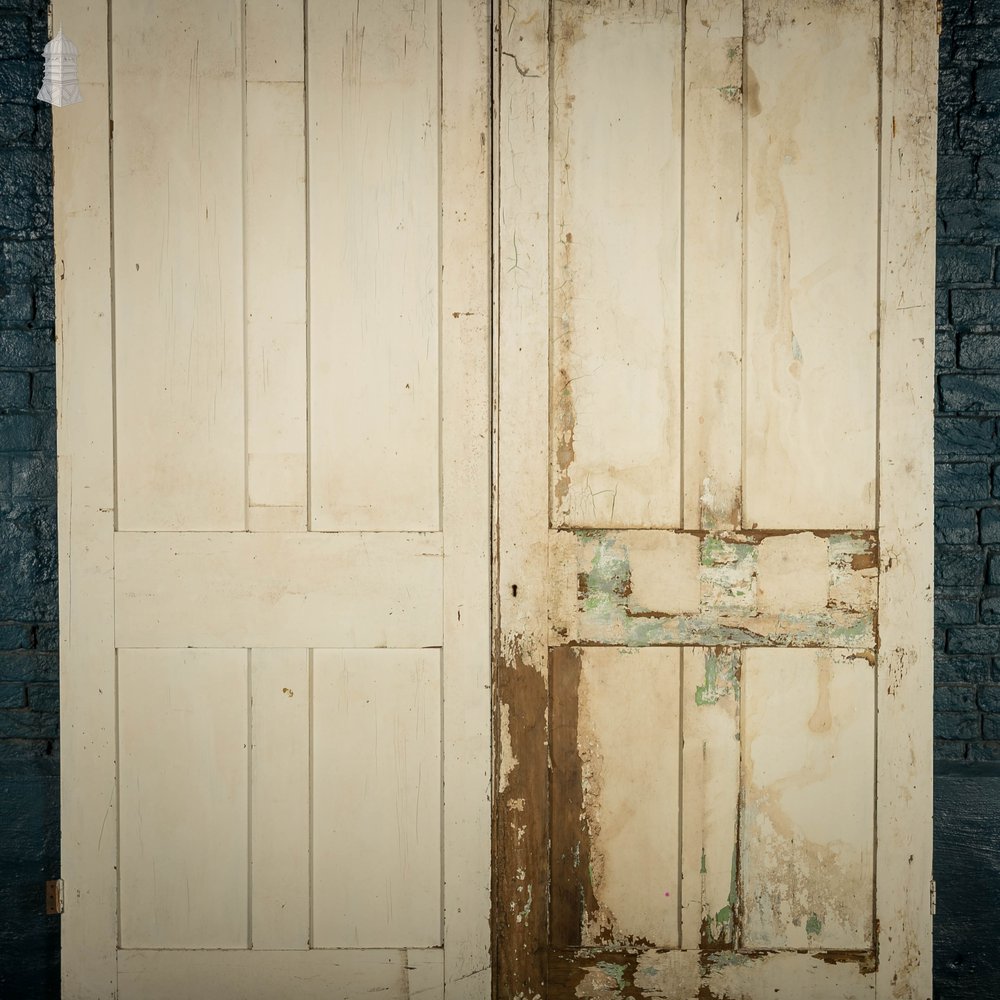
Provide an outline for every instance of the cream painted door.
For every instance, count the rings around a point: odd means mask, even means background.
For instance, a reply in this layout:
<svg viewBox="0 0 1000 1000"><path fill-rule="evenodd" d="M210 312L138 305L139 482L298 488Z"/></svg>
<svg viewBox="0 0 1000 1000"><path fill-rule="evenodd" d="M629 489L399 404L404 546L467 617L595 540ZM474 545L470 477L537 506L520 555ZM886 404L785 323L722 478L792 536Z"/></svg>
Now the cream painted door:
<svg viewBox="0 0 1000 1000"><path fill-rule="evenodd" d="M278 0L59 0L54 18L79 47L84 102L54 115L57 230L63 737L63 997L76 998L485 998L489 993L490 461L489 11L484 0L343 3Z"/></svg>
<svg viewBox="0 0 1000 1000"><path fill-rule="evenodd" d="M833 999L930 997L931 526L935 16L933 0L503 0L497 68L498 560L496 919L494 956L500 998Z"/></svg>

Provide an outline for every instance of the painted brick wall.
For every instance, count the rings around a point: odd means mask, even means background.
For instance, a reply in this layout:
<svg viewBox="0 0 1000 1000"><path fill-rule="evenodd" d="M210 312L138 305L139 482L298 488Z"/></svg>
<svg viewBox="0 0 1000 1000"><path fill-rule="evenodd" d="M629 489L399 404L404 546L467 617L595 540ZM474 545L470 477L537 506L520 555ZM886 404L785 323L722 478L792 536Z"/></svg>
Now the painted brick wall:
<svg viewBox="0 0 1000 1000"><path fill-rule="evenodd" d="M58 997L58 918L44 916L43 881L58 875L58 700L53 302L51 196L51 114L33 98L40 84L39 57L47 35L46 4L37 0L0 0L0 997L22 1000Z"/></svg>
<svg viewBox="0 0 1000 1000"><path fill-rule="evenodd" d="M1000 1L948 0L941 40L939 138L937 338L938 390L936 436L936 712L936 758L1000 762L1000 456L997 437L1000 414L1000 84Z"/></svg>

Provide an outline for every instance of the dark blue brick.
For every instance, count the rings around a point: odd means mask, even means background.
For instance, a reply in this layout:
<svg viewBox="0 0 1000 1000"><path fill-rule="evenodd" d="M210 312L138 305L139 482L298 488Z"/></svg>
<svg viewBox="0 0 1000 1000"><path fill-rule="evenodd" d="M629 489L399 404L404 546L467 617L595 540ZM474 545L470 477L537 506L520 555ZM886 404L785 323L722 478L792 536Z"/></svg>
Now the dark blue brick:
<svg viewBox="0 0 1000 1000"><path fill-rule="evenodd" d="M1000 412L1000 375L981 375L969 373L944 374L940 378L941 402L942 407L946 412L963 413L973 413Z"/></svg>
<svg viewBox="0 0 1000 1000"><path fill-rule="evenodd" d="M984 624L991 625L995 625L1000 624L1000 597L991 596L989 597L984 597L981 602L980 614L981 620Z"/></svg>
<svg viewBox="0 0 1000 1000"><path fill-rule="evenodd" d="M25 685L14 682L0 682L0 710L17 709L21 709L27 705ZM2 728L2 722L0 722L0 728Z"/></svg>
<svg viewBox="0 0 1000 1000"><path fill-rule="evenodd" d="M934 672L936 683L974 684L984 682L992 677L991 668L992 660L988 657L960 656L950 656L938 653L934 661Z"/></svg>
<svg viewBox="0 0 1000 1000"><path fill-rule="evenodd" d="M47 367L54 363L54 344L50 332L34 330L30 331L0 330L0 368L26 369ZM26 321L31 319L31 297L29 291L28 300L28 314ZM0 317L8 319L0 303Z"/></svg>
<svg viewBox="0 0 1000 1000"><path fill-rule="evenodd" d="M0 59L8 59L32 55L31 23L28 17L10 14L0 14Z"/></svg>
<svg viewBox="0 0 1000 1000"><path fill-rule="evenodd" d="M939 739L956 740L966 740L975 739L980 736L980 717L978 713L936 712L934 719L934 736Z"/></svg>
<svg viewBox="0 0 1000 1000"><path fill-rule="evenodd" d="M935 539L936 543L965 544L975 543L977 539L976 511L970 508L950 507L937 506L935 513Z"/></svg>
<svg viewBox="0 0 1000 1000"><path fill-rule="evenodd" d="M2 623L0 627L0 651L8 651L28 649L33 646L33 630L31 626L20 623Z"/></svg>
<svg viewBox="0 0 1000 1000"><path fill-rule="evenodd" d="M967 746L964 742L947 740L934 739L934 756L935 760L958 760L965 759Z"/></svg>
<svg viewBox="0 0 1000 1000"><path fill-rule="evenodd" d="M0 652L0 680L35 681L58 681L58 657L55 651L28 651Z"/></svg>
<svg viewBox="0 0 1000 1000"><path fill-rule="evenodd" d="M986 283L992 280L993 272L993 252L991 247L959 245L944 245L938 248L937 257L937 280L939 284Z"/></svg>
<svg viewBox="0 0 1000 1000"><path fill-rule="evenodd" d="M978 198L989 199L1000 198L1000 157L983 155L978 158L976 169L976 190Z"/></svg>
<svg viewBox="0 0 1000 1000"><path fill-rule="evenodd" d="M51 456L46 454L16 455L11 458L11 490L14 498L39 500L55 498L56 492L56 471Z"/></svg>
<svg viewBox="0 0 1000 1000"><path fill-rule="evenodd" d="M1000 369L1000 334L964 334L959 341L959 367L969 369Z"/></svg>
<svg viewBox="0 0 1000 1000"><path fill-rule="evenodd" d="M11 326L31 322L34 317L34 302L32 290L30 285L22 284L12 285L0 284L0 315L3 323Z"/></svg>
<svg viewBox="0 0 1000 1000"><path fill-rule="evenodd" d="M938 90L939 106L943 108L963 108L972 103L974 95L973 76L971 69L965 66L952 66L943 66L939 71ZM980 100L979 72L975 76L975 97ZM987 90L990 82L986 80Z"/></svg>
<svg viewBox="0 0 1000 1000"><path fill-rule="evenodd" d="M2 272L5 280L30 282L42 278L47 278L53 267L53 249L50 241L36 238L16 241L5 241L2 246ZM973 248L955 248L967 250Z"/></svg>
<svg viewBox="0 0 1000 1000"><path fill-rule="evenodd" d="M986 655L1000 653L1000 629L983 626L957 626L947 630L946 651L950 653Z"/></svg>
<svg viewBox="0 0 1000 1000"><path fill-rule="evenodd" d="M57 652L59 647L59 635L58 624L54 622L41 623L36 627L35 634L35 645L38 650L49 652ZM53 606L52 611L57 610Z"/></svg>
<svg viewBox="0 0 1000 1000"><path fill-rule="evenodd" d="M980 541L984 544L1000 544L1000 508L987 507L981 510L979 515L980 535Z"/></svg>
<svg viewBox="0 0 1000 1000"><path fill-rule="evenodd" d="M976 710L976 689L968 685L942 685L935 688L934 695L934 705L935 711L948 712L972 712Z"/></svg>
<svg viewBox="0 0 1000 1000"><path fill-rule="evenodd" d="M985 685L978 688L977 699L978 706L982 711L990 713L1000 713L1000 685Z"/></svg>
<svg viewBox="0 0 1000 1000"><path fill-rule="evenodd" d="M40 409L54 410L56 401L56 380L54 371L43 371L33 374L31 381L30 403L33 408Z"/></svg>
<svg viewBox="0 0 1000 1000"><path fill-rule="evenodd" d="M978 594L973 596L947 597L939 595L935 601L935 622L940 625L952 625L973 624L978 620L979 602Z"/></svg>
<svg viewBox="0 0 1000 1000"><path fill-rule="evenodd" d="M976 762L991 762L1000 761L1000 742L985 742L977 741L968 745L967 759ZM992 1000L992 996L985 994L981 994L983 1000ZM990 985L986 985L984 989L991 989Z"/></svg>
<svg viewBox="0 0 1000 1000"><path fill-rule="evenodd" d="M954 504L969 501L987 500L990 495L990 470L985 461L961 462L938 461L935 466L935 498L940 502Z"/></svg>
<svg viewBox="0 0 1000 1000"><path fill-rule="evenodd" d="M965 198L971 195L976 186L977 178L973 157L967 155L948 155L939 157L937 167L937 190L939 198Z"/></svg>
<svg viewBox="0 0 1000 1000"><path fill-rule="evenodd" d="M970 588L982 586L985 559L983 551L977 546L941 545L936 547L934 563L934 576L936 585L940 587L957 587Z"/></svg>
<svg viewBox="0 0 1000 1000"><path fill-rule="evenodd" d="M3 96L4 103L34 104L42 79L43 63L36 59L29 60L5 60L0 63L0 92Z"/></svg>
<svg viewBox="0 0 1000 1000"><path fill-rule="evenodd" d="M37 122L35 108L30 105L3 105L0 109L0 145L16 145L30 143L35 136ZM951 197L962 197L969 193L960 183L955 183L953 189L949 189Z"/></svg>
<svg viewBox="0 0 1000 1000"><path fill-rule="evenodd" d="M1000 329L1000 289L954 289L951 293L951 322L957 329L978 330Z"/></svg>
<svg viewBox="0 0 1000 1000"><path fill-rule="evenodd" d="M979 241L989 244L1000 230L1000 199L983 200L957 199L938 202L938 215L940 223L940 236L950 240Z"/></svg>
<svg viewBox="0 0 1000 1000"><path fill-rule="evenodd" d="M47 283L36 286L34 292L34 320L39 323L51 325L55 319L55 310L54 291L51 284Z"/></svg>
<svg viewBox="0 0 1000 1000"><path fill-rule="evenodd" d="M1000 104L1000 66L981 66L975 70L975 100L984 104ZM972 95L965 89L965 75L967 71L959 67L951 67L940 73L940 80L946 83L947 104L956 105L961 103L963 97L969 99Z"/></svg>
<svg viewBox="0 0 1000 1000"><path fill-rule="evenodd" d="M989 741L1000 741L1000 713L993 715L984 715L982 719L982 731L983 739Z"/></svg>
<svg viewBox="0 0 1000 1000"><path fill-rule="evenodd" d="M963 152L959 140L958 131L957 112L947 109L942 109L937 119L937 141L939 153L952 154L958 154Z"/></svg>
<svg viewBox="0 0 1000 1000"><path fill-rule="evenodd" d="M29 373L23 372L0 371L0 410L22 408L29 406L31 398L31 377Z"/></svg>
<svg viewBox="0 0 1000 1000"><path fill-rule="evenodd" d="M971 19L980 24L1000 24L1000 7L997 0L974 0ZM968 23L970 17L968 9L968 0L945 0L941 6L942 24Z"/></svg>
<svg viewBox="0 0 1000 1000"><path fill-rule="evenodd" d="M1000 118L995 109L977 105L971 108L958 112L958 137L959 147L965 152L994 153L1000 152Z"/></svg>
<svg viewBox="0 0 1000 1000"><path fill-rule="evenodd" d="M45 225L51 214L51 208L39 195L48 189L50 165L43 151L31 149L0 150L0 227L12 230L31 230Z"/></svg>
<svg viewBox="0 0 1000 1000"><path fill-rule="evenodd" d="M22 778L32 776L54 776L59 774L59 749L58 740L50 739L21 740L9 739L0 739L0 777L16 776Z"/></svg>
<svg viewBox="0 0 1000 1000"><path fill-rule="evenodd" d="M938 289L935 294L935 322L939 332L945 330L950 326L949 311L949 295L946 290ZM955 354L954 349L954 339L952 336L951 341L951 360L947 362L947 367L953 367ZM938 356L940 356L941 347L939 343L938 348Z"/></svg>
<svg viewBox="0 0 1000 1000"><path fill-rule="evenodd" d="M935 449L939 456L968 457L993 454L997 451L996 422L994 418L956 417L950 416L935 418Z"/></svg>
<svg viewBox="0 0 1000 1000"><path fill-rule="evenodd" d="M51 449L54 444L55 427L53 418L49 414L39 413L17 413L13 414L0 414L0 440L7 451L37 451L43 449Z"/></svg>
<svg viewBox="0 0 1000 1000"><path fill-rule="evenodd" d="M12 738L17 739L55 739L59 736L58 713L36 712L26 709L0 711L0 739Z"/></svg>
<svg viewBox="0 0 1000 1000"><path fill-rule="evenodd" d="M59 709L59 685L54 683L32 683L27 686L27 699L28 707L33 711L57 713Z"/></svg>

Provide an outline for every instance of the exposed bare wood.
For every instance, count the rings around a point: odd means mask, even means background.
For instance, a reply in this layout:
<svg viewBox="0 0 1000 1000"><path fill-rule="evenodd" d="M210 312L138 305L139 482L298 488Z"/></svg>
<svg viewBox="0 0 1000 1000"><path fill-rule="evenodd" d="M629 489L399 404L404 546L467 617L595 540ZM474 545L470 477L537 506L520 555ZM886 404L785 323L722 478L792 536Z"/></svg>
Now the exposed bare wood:
<svg viewBox="0 0 1000 1000"><path fill-rule="evenodd" d="M549 257L548 194L549 143L548 42L549 4L544 0L503 0L498 10L498 100L496 186L500 209L496 265L498 389L496 398L498 434L496 509L497 541L496 597L499 631L495 647L494 747L495 753L493 961L496 993L512 1000L531 1000L545 996L549 874L547 831L547 604L544 565L549 505L548 389L549 329L548 261Z"/></svg>

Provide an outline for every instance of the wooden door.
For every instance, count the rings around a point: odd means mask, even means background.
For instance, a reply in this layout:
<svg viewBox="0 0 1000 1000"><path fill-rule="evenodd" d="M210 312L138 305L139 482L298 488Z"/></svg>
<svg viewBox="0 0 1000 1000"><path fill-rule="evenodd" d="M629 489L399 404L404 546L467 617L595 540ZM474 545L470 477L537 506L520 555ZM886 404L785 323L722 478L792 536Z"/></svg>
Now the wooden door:
<svg viewBox="0 0 1000 1000"><path fill-rule="evenodd" d="M54 18L79 47L84 103L55 115L63 735L63 997L82 998L483 998L489 991L490 352L489 13L484 0L336 3L271 0L60 0Z"/></svg>
<svg viewBox="0 0 1000 1000"><path fill-rule="evenodd" d="M499 998L930 998L932 300L936 43L932 0L635 0L504 0L499 18L497 169L498 438L497 485L499 647L496 678L496 969Z"/></svg>

